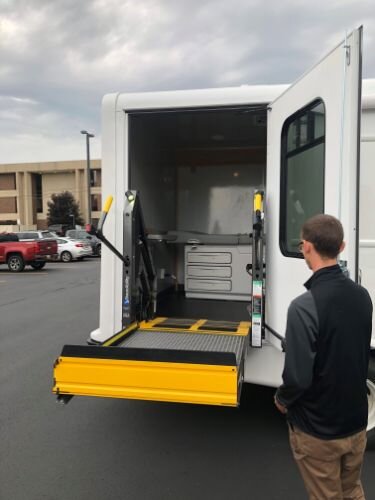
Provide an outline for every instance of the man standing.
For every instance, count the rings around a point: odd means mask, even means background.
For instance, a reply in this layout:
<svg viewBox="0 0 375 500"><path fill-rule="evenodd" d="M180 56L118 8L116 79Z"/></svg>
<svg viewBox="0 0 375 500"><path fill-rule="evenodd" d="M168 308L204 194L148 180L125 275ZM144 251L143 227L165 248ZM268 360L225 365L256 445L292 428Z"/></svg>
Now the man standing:
<svg viewBox="0 0 375 500"><path fill-rule="evenodd" d="M307 291L291 302L288 312L286 336L286 353L282 384L276 392L275 403L278 409L287 416L291 448L311 500L338 499L365 499L360 477L365 446L368 411L366 382L369 359L372 323L372 305L368 291L345 276L337 263L337 257L344 248L342 224L335 218L328 215L317 215L303 223L300 249L309 268L313 271L313 275L305 284Z"/></svg>

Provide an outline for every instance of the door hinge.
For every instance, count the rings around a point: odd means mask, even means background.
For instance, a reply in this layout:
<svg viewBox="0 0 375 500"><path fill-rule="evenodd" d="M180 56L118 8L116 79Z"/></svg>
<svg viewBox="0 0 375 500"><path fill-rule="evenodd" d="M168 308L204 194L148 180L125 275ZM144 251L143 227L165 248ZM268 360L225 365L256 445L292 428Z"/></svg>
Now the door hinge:
<svg viewBox="0 0 375 500"><path fill-rule="evenodd" d="M349 66L351 62L351 46L349 45L344 45L344 47L346 54L346 62L347 66Z"/></svg>

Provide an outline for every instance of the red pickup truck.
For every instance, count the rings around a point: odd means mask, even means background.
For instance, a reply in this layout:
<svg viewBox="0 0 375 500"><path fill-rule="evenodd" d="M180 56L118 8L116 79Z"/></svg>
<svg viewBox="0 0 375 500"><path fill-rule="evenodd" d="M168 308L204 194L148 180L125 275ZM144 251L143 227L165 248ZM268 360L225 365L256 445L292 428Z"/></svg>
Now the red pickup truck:
<svg viewBox="0 0 375 500"><path fill-rule="evenodd" d="M10 233L0 233L0 264L7 264L10 272L21 272L28 265L37 270L42 269L45 265L47 260L57 258L57 244L56 240L48 239L33 241L19 241L17 235Z"/></svg>

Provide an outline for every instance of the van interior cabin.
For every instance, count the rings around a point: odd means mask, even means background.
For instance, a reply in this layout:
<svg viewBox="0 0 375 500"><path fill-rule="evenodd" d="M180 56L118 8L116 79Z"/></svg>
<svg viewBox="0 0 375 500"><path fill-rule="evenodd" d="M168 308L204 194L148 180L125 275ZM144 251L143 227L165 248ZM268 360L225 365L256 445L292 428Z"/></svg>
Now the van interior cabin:
<svg viewBox="0 0 375 500"><path fill-rule="evenodd" d="M158 277L157 317L204 319L214 321L249 321L248 305L250 301L251 279L245 267L251 262L251 241L254 191L265 190L266 174L267 117L265 105L188 110L166 110L129 113L129 173L129 188L138 192L155 269Z"/></svg>

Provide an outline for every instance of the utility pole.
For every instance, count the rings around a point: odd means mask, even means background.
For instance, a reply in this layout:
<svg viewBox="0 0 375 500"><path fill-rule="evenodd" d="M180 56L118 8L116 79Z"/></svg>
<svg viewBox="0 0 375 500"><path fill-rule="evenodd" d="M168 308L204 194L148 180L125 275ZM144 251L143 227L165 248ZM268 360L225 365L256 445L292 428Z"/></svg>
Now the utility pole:
<svg viewBox="0 0 375 500"><path fill-rule="evenodd" d="M94 135L86 131L87 130L82 130L81 133L82 134L86 136L86 155L87 163L86 167L87 179L87 197L88 219L88 224L91 224L91 183L90 160L90 138L96 137Z"/></svg>
<svg viewBox="0 0 375 500"><path fill-rule="evenodd" d="M72 218L72 228L75 229L75 215L72 213L68 215L70 216L68 217Z"/></svg>

